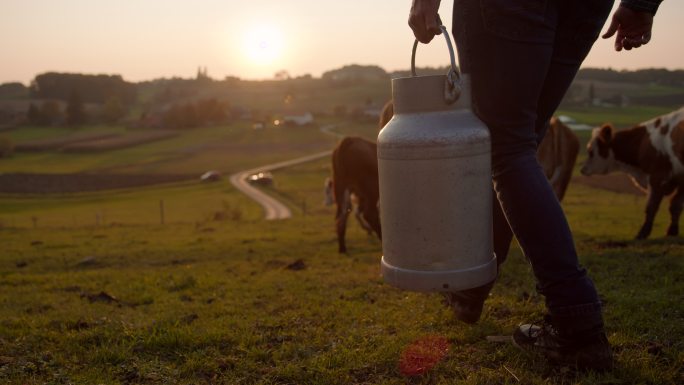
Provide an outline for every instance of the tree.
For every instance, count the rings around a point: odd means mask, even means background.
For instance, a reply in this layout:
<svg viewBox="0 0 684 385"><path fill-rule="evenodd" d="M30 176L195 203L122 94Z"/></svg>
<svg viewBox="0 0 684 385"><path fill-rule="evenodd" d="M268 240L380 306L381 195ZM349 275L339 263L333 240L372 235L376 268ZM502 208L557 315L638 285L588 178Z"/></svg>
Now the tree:
<svg viewBox="0 0 684 385"><path fill-rule="evenodd" d="M274 78L277 80L287 80L291 78L291 77L288 71L286 70L282 70L278 71L274 74Z"/></svg>
<svg viewBox="0 0 684 385"><path fill-rule="evenodd" d="M68 101L74 89L79 90L81 100L85 103L104 103L110 96L117 96L124 105L131 105L136 102L137 94L137 85L124 81L122 77L118 75L94 75L59 73L52 72L37 75L32 82L29 90L31 98L50 99L55 100Z"/></svg>
<svg viewBox="0 0 684 385"><path fill-rule="evenodd" d="M163 118L163 125L167 128L179 128L181 124L182 116L182 108L177 105L173 105L164 113Z"/></svg>
<svg viewBox="0 0 684 385"><path fill-rule="evenodd" d="M0 99L26 99L29 95L29 89L21 83L13 82L9 83L0 84Z"/></svg>
<svg viewBox="0 0 684 385"><path fill-rule="evenodd" d="M214 124L220 123L226 120L227 116L226 112L227 106L225 103L221 102L214 98L210 99L206 99L196 102L195 107L197 118L197 122L199 125Z"/></svg>
<svg viewBox="0 0 684 385"><path fill-rule="evenodd" d="M118 122L122 118L124 117L126 111L123 105L118 97L114 96L109 98L103 107L102 113L102 117L105 122L111 124Z"/></svg>
<svg viewBox="0 0 684 385"><path fill-rule="evenodd" d="M85 123L86 115L84 110L84 106L80 95L78 91L72 90L66 109L66 121L69 126L79 126Z"/></svg>
<svg viewBox="0 0 684 385"><path fill-rule="evenodd" d="M39 117L39 124L44 125L54 125L58 123L62 120L62 114L60 110L60 105L55 101L49 100L51 101L46 101L41 105Z"/></svg>
<svg viewBox="0 0 684 385"><path fill-rule="evenodd" d="M43 120L40 109L35 105L36 104L31 103L27 112L27 119L29 124L34 125L38 125L42 124Z"/></svg>
<svg viewBox="0 0 684 385"><path fill-rule="evenodd" d="M182 120L181 127L188 128L198 127L198 117L196 109L194 105L189 103L183 107L182 112Z"/></svg>

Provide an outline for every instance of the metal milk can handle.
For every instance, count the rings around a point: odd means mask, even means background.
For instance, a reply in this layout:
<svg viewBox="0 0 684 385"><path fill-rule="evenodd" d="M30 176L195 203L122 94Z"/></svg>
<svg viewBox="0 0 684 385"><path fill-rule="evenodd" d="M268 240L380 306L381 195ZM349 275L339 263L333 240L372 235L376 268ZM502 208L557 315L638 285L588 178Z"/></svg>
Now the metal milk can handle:
<svg viewBox="0 0 684 385"><path fill-rule="evenodd" d="M440 24L439 28L440 28L446 40L450 55L451 67L446 76L444 91L444 99L447 104L452 104L457 101L461 94L460 75L456 66L454 49L453 48L450 37L445 26ZM411 69L413 78L417 76L415 64L415 60L417 48L419 42L416 38L413 45L411 61Z"/></svg>

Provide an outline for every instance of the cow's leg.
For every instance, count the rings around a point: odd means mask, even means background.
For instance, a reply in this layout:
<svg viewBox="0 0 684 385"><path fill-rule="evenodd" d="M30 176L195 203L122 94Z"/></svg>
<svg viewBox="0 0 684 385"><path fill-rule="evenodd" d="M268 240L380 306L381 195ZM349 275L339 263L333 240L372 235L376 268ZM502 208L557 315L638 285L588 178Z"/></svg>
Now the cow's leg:
<svg viewBox="0 0 684 385"><path fill-rule="evenodd" d="M335 217L337 237L338 239L338 253L347 253L345 238L347 220L350 210L350 203L349 194L346 190L338 191L336 186L335 192L335 196L337 204L336 217Z"/></svg>
<svg viewBox="0 0 684 385"><path fill-rule="evenodd" d="M355 217L362 228L366 231L368 235L372 235L373 230L365 219L361 207L362 207L361 198L355 194L351 194L351 205L353 209Z"/></svg>
<svg viewBox="0 0 684 385"><path fill-rule="evenodd" d="M679 226L678 226L684 203L684 184L679 186L677 191L673 197L671 198L669 210L671 217L671 222L669 227L667 231L668 236L679 236Z"/></svg>
<svg viewBox="0 0 684 385"><path fill-rule="evenodd" d="M645 220L641 228L636 237L636 239L646 239L650 234L652 230L653 224L654 219L659 207L663 197L663 191L661 187L656 183L652 183L649 187L648 198L647 204L645 212Z"/></svg>
<svg viewBox="0 0 684 385"><path fill-rule="evenodd" d="M377 202L367 199L363 199L360 203L361 210L364 218L370 227L377 235L381 240L382 238L378 207L377 206Z"/></svg>
<svg viewBox="0 0 684 385"><path fill-rule="evenodd" d="M354 214L358 222L362 228L366 231L368 235L372 235L373 231L373 230L367 222L363 216L363 214L358 206L354 210Z"/></svg>

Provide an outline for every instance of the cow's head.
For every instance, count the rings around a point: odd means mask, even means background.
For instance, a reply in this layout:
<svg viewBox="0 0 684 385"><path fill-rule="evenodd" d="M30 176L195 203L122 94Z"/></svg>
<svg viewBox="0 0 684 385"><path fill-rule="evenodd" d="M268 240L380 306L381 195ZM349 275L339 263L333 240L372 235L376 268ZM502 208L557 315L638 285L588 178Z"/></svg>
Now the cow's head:
<svg viewBox="0 0 684 385"><path fill-rule="evenodd" d="M614 126L605 123L602 127L596 128L592 131L592 136L587 145L587 158L581 168L582 175L606 174L616 169L617 165L612 148L612 143L614 132Z"/></svg>

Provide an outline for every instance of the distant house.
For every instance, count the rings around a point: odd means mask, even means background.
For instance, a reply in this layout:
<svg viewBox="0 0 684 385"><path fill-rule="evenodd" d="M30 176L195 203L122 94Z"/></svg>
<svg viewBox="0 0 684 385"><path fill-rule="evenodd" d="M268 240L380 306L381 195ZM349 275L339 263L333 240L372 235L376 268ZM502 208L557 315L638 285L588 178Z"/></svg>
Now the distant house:
<svg viewBox="0 0 684 385"><path fill-rule="evenodd" d="M28 101L0 101L0 126L6 126L10 127L22 123L26 118L26 112L28 109Z"/></svg>
<svg viewBox="0 0 684 385"><path fill-rule="evenodd" d="M141 115L139 120L133 124L133 127L138 128L155 128L153 129L163 128L164 124L164 115L170 108L170 103L165 105L152 107L144 111Z"/></svg>
<svg viewBox="0 0 684 385"><path fill-rule="evenodd" d="M282 115L281 119L276 120L276 125L304 126L314 123L314 116L309 112L289 112Z"/></svg>

